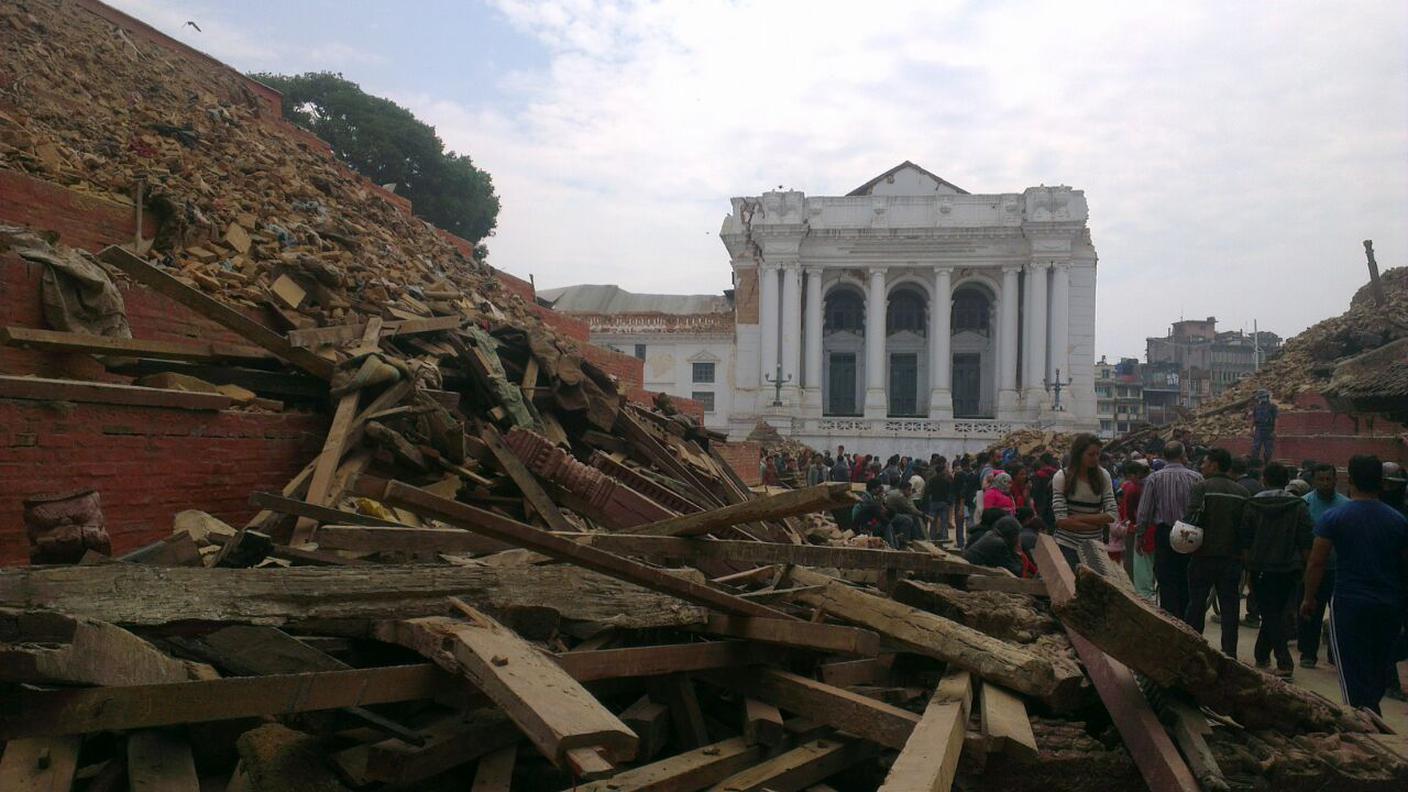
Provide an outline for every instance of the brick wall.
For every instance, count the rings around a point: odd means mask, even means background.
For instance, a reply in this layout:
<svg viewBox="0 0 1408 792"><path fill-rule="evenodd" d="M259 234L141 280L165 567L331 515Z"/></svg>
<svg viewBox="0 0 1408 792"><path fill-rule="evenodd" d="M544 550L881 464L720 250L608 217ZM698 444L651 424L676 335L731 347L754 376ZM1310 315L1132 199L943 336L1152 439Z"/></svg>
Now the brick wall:
<svg viewBox="0 0 1408 792"><path fill-rule="evenodd" d="M28 226L37 230L58 232L61 243L94 252L109 244L131 242L135 234L135 207L80 192L14 171L0 169L0 224ZM155 218L148 212L143 219L144 235L150 239L156 232Z"/></svg>
<svg viewBox="0 0 1408 792"><path fill-rule="evenodd" d="M710 446L718 452L721 458L728 463L747 486L759 486L762 482L759 469L761 457L761 445L755 442L747 441L731 441L726 443L715 443Z"/></svg>
<svg viewBox="0 0 1408 792"><path fill-rule="evenodd" d="M252 491L278 491L320 451L327 426L324 416L300 413L212 412L80 403L0 400L0 566L27 563L27 542L22 523L22 500L29 495L90 487L99 491L115 554L122 553L170 534L173 514L193 507L237 525L255 512L247 503Z"/></svg>
<svg viewBox="0 0 1408 792"><path fill-rule="evenodd" d="M735 287L735 316L738 324L757 324L759 320L759 297L758 270L754 268L738 269Z"/></svg>
<svg viewBox="0 0 1408 792"><path fill-rule="evenodd" d="M1296 396L1293 402L1295 410L1283 410L1278 417L1274 458L1298 465L1306 459L1331 463L1343 468L1351 457L1358 454L1373 454L1384 460L1408 464L1408 427L1375 414L1335 412L1320 393L1307 391ZM1225 448L1235 455L1249 454L1252 448L1249 429L1245 433L1230 437L1207 440L1209 444Z"/></svg>

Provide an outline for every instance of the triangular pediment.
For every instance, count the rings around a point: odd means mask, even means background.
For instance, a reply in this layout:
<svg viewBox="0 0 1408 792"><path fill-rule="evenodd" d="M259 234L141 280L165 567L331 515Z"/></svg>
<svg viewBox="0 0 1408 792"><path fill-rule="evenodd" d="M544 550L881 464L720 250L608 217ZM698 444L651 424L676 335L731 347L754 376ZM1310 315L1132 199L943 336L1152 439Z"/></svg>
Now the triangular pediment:
<svg viewBox="0 0 1408 792"><path fill-rule="evenodd" d="M907 160L879 175L847 194L849 196L864 196L868 195L889 196L917 196L941 194L970 194L964 190L910 161Z"/></svg>

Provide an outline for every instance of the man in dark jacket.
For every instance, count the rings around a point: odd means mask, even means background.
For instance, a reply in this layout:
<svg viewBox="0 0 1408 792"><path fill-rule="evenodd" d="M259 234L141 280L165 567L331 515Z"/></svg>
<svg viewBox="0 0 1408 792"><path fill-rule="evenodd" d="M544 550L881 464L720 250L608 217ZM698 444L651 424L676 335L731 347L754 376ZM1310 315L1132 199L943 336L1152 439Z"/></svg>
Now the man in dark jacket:
<svg viewBox="0 0 1408 792"><path fill-rule="evenodd" d="M1246 565L1252 574L1262 620L1254 651L1256 666L1268 668L1273 652L1277 662L1277 676L1290 678L1295 667L1287 644L1294 627L1294 595L1313 541L1313 522L1305 501L1284 489L1290 479L1290 469L1274 461L1264 467L1263 478L1266 489L1246 501L1241 523L1242 542Z"/></svg>
<svg viewBox="0 0 1408 792"><path fill-rule="evenodd" d="M988 567L1005 568L1020 578L1022 571L1022 565L1017 549L1021 528L1020 524L1013 516L1004 516L994 524L992 529L970 544L963 554L965 560L976 565Z"/></svg>
<svg viewBox="0 0 1408 792"><path fill-rule="evenodd" d="M1221 646L1224 653L1235 659L1238 640L1238 616L1240 609L1241 562L1238 530L1242 519L1242 512L1248 493L1228 476L1232 463L1231 454L1223 448L1213 448L1206 453L1201 464L1202 481L1193 484L1186 520L1203 528L1204 536L1202 544L1192 555L1188 563L1189 601L1184 621L1201 634L1203 630L1210 592L1215 589L1222 619Z"/></svg>

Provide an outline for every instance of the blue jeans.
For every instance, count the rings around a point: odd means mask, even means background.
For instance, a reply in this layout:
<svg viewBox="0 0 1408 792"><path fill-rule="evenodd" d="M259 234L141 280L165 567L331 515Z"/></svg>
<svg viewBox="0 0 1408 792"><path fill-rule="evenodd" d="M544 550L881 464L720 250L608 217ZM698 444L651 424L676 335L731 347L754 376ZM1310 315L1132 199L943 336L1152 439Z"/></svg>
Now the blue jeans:
<svg viewBox="0 0 1408 792"><path fill-rule="evenodd" d="M949 502L931 502L928 507L928 512L933 521L936 540L945 541L949 540L949 520L951 508Z"/></svg>

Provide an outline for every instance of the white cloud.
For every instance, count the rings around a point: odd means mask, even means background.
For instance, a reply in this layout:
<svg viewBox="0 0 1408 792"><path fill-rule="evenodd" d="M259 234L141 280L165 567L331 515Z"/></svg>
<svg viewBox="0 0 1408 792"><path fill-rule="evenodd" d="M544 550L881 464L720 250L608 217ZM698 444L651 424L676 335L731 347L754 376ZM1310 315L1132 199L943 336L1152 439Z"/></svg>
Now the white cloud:
<svg viewBox="0 0 1408 792"><path fill-rule="evenodd" d="M434 124L450 146L470 153L493 174L504 203L499 232L490 242L494 263L547 285L609 281L640 291L717 291L728 286L728 261L716 234L730 197L785 184L817 195L842 193L901 160L912 159L972 191L1013 191L1038 183L1064 183L1087 190L1096 247L1102 253L1099 349L1113 354L1142 352L1143 338L1184 313L1290 333L1342 309L1363 275L1359 240L1374 236L1384 264L1401 263L1407 246L1408 85L1401 53L1408 51L1408 10L1398 2L1239 4L1189 3L1031 3L616 2L498 2L509 22L542 42L552 54L546 73L513 78L529 101L514 115L458 106L430 95L394 97Z"/></svg>

